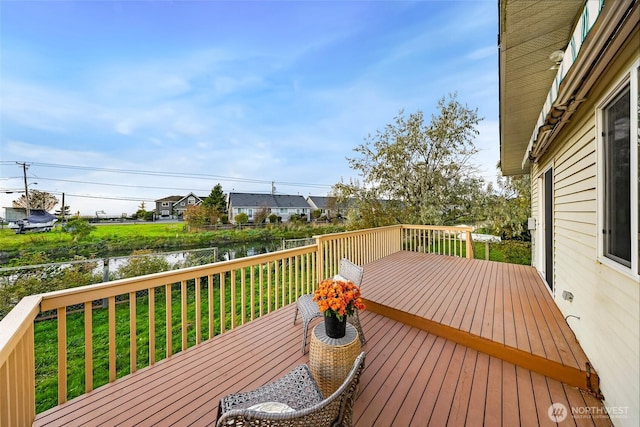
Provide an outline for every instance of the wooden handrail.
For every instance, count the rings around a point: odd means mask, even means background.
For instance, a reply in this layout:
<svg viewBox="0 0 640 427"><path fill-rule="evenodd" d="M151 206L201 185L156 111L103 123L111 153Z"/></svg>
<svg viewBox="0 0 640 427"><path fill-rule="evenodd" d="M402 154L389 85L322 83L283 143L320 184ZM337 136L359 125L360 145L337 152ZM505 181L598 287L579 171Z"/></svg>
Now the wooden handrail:
<svg viewBox="0 0 640 427"><path fill-rule="evenodd" d="M151 274L96 284L73 288L41 294L42 298L41 311L47 311L62 306L81 304L87 301L97 300L113 296L126 294L130 292L141 291L153 287L157 287L172 283L179 283L184 280L212 275L252 266L270 261L292 257L310 252L315 250L315 245L302 247L226 261L222 261L210 264Z"/></svg>
<svg viewBox="0 0 640 427"><path fill-rule="evenodd" d="M167 358L173 354L172 334L180 333L180 352L190 345L188 338L189 306L194 303L196 333L194 346L202 341L202 328L208 329L207 339L214 336L216 327L222 333L295 301L299 295L312 292L320 278L333 276L337 271L340 259L347 257L358 265L363 265L402 250L433 252L447 255L473 257L471 227L456 227L409 225L396 225L370 229L316 236L316 244L233 260L74 288L26 297L0 322L0 427L30 425L35 417L35 386L34 321L39 313L54 310L58 317L58 403L64 403L67 398L67 307L80 306L84 308L85 340L85 393L93 389L93 301L108 300L108 325L109 381L116 380L116 297L125 296L129 302L129 326L130 346L129 373L137 369L136 349L136 316L145 315L148 319L149 365L156 363L156 335L164 332L156 330L159 322L163 322ZM149 295L147 312L137 310L138 292L145 292ZM177 318L180 323L174 332L173 299L179 298ZM208 301L207 323L201 320L203 297ZM156 316L157 303L166 305L164 320ZM164 302L156 300L156 289L164 293ZM213 305L215 298L219 298L219 308ZM465 240L459 237L465 232Z"/></svg>
<svg viewBox="0 0 640 427"><path fill-rule="evenodd" d="M0 426L12 426L31 425L35 415L35 367L34 344L34 331L33 322L39 312L39 305L42 298L39 294L23 298L7 315L0 323Z"/></svg>
<svg viewBox="0 0 640 427"><path fill-rule="evenodd" d="M406 250L457 256L474 259L472 235L473 227L465 226L442 226L420 225L402 225L402 233L403 249ZM464 233L464 239L461 237Z"/></svg>

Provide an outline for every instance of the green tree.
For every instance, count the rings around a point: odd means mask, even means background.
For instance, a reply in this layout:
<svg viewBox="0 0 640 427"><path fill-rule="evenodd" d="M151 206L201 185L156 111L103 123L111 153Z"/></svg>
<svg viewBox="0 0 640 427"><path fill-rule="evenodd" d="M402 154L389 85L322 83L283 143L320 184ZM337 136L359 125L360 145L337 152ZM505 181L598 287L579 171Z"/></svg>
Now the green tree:
<svg viewBox="0 0 640 427"><path fill-rule="evenodd" d="M241 225L241 226L248 223L248 215L245 213L240 213L235 216L235 223Z"/></svg>
<svg viewBox="0 0 640 427"><path fill-rule="evenodd" d="M73 241L75 242L86 239L90 234L90 233L96 229L96 227L92 225L87 221L79 218L74 218L67 222L63 229L71 234Z"/></svg>
<svg viewBox="0 0 640 427"><path fill-rule="evenodd" d="M222 186L218 183L212 190L210 194L203 200L202 205L208 208L211 208L216 210L221 214L227 213L227 204L226 200L227 198L226 194L222 191Z"/></svg>
<svg viewBox="0 0 640 427"><path fill-rule="evenodd" d="M219 220L222 221L222 214L217 209L201 205L190 205L185 211L183 215L183 219L189 226L198 228L217 224Z"/></svg>
<svg viewBox="0 0 640 427"><path fill-rule="evenodd" d="M498 190L492 192L491 200L488 204L490 214L487 220L488 228L492 234L499 235L506 239L515 239L530 240L530 234L527 228L527 221L531 214L531 185L530 174L510 177L498 176L497 182Z"/></svg>
<svg viewBox="0 0 640 427"><path fill-rule="evenodd" d="M183 220L188 226L197 228L205 225L207 221L206 212L203 206L190 205L185 209L183 216Z"/></svg>
<svg viewBox="0 0 640 427"><path fill-rule="evenodd" d="M132 218L135 219L145 219L148 213L149 212L143 209L139 209L137 212L132 215Z"/></svg>
<svg viewBox="0 0 640 427"><path fill-rule="evenodd" d="M347 159L351 168L357 171L362 179L362 185L356 179L346 183L342 182L334 186L334 192L343 203L350 197L354 199L350 213L357 216L349 220L364 226L386 225L399 222L426 224L452 224L460 218L468 218L473 215L465 198L482 190L482 180L475 178L476 169L470 161L477 151L473 141L478 134L477 126L480 121L476 109L472 109L458 102L457 94L438 100L437 111L427 124L421 111L405 116L402 110L393 122L373 136L369 135L363 144L353 149L359 156Z"/></svg>
<svg viewBox="0 0 640 427"><path fill-rule="evenodd" d="M118 268L117 274L118 278L124 278L140 276L170 270L171 266L167 260L163 257L158 255L152 255L152 250L137 250L132 253L132 257L128 259L125 263Z"/></svg>

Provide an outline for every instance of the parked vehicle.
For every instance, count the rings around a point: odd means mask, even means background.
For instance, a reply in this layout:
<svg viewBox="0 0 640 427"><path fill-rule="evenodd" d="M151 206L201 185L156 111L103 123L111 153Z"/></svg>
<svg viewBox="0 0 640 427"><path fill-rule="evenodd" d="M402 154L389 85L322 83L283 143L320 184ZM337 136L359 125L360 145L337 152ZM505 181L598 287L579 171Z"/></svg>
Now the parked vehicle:
<svg viewBox="0 0 640 427"><path fill-rule="evenodd" d="M50 231L58 220L55 216L44 210L31 210L30 214L27 218L9 223L7 227L14 230L16 234L23 234L28 231L33 232L46 232Z"/></svg>

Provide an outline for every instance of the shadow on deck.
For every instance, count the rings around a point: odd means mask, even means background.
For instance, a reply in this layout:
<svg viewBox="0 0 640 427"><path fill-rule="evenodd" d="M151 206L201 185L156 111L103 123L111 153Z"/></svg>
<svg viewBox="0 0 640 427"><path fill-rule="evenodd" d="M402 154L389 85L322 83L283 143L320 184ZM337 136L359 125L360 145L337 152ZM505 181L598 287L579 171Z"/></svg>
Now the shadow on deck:
<svg viewBox="0 0 640 427"><path fill-rule="evenodd" d="M562 425L611 425L609 418L601 415L602 402L589 393L585 366L587 360L539 277L533 268L492 262L406 252L400 252L365 266L363 290L368 306L361 319L367 343L362 349L367 352L367 361L354 411L355 426L499 425L556 425L548 416L549 409L554 403L564 405L569 414ZM227 394L256 387L277 378L309 358L300 352L302 323L292 324L296 305L292 304L249 323L38 415L34 425L214 425L219 398ZM574 408L581 416L571 416Z"/></svg>

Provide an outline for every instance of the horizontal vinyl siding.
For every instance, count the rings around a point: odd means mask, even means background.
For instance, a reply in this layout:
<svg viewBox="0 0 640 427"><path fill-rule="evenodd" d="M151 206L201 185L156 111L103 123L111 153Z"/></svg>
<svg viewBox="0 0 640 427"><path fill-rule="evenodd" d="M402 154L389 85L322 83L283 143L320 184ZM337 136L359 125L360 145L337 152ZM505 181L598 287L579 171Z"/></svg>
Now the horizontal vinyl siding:
<svg viewBox="0 0 640 427"><path fill-rule="evenodd" d="M590 227L586 224L573 224L562 221L556 221L556 232L558 236L562 236L562 238L580 245L584 245L585 246L579 249L584 251L584 258L591 260L596 254L595 237L594 233L589 233L589 229L594 230L596 227ZM586 256L590 254L592 256Z"/></svg>
<svg viewBox="0 0 640 427"><path fill-rule="evenodd" d="M612 89L613 85L629 68L631 60L609 64L611 75L604 76L592 91L589 99L583 103L546 154L532 168L532 209L538 215L538 176L552 164L554 167L554 299L565 316L574 315L567 320L601 379L601 386L607 405L629 408L626 417L612 419L616 425L626 426L637 425L639 417L640 371L639 363L640 333L640 283L598 260L598 242L601 234L598 229L597 146L595 120L596 104ZM573 303L562 299L563 290L574 294ZM628 55L638 55L629 48Z"/></svg>

